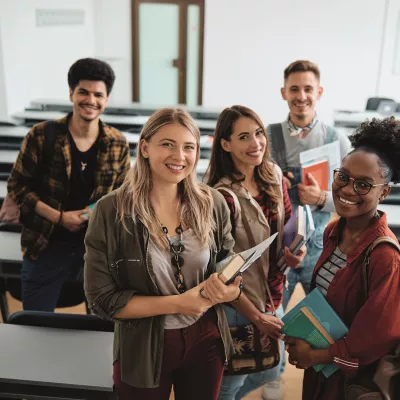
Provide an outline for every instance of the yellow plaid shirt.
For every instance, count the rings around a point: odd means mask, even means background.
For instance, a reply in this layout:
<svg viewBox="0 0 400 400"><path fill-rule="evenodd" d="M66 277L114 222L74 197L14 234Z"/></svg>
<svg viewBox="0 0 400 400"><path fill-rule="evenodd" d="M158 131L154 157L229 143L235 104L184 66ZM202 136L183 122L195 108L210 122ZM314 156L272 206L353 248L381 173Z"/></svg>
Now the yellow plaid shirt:
<svg viewBox="0 0 400 400"><path fill-rule="evenodd" d="M71 175L71 150L68 138L68 121L72 114L56 121L56 138L53 152L50 158L52 163L46 169L45 177L38 179L39 165L43 151L46 121L35 125L29 132L24 140L8 181L8 194L20 208L23 227L21 239L21 244L23 255L35 260L47 246L54 227L53 223L39 215L34 211L37 201L41 200L54 209L61 210L62 206L68 195L70 173ZM100 121L99 126L98 150L95 183L95 188L90 197L90 203L94 203L106 194L119 187L123 182L130 167L130 155L128 142L123 134L116 129L106 125ZM40 179L43 179L39 185Z"/></svg>

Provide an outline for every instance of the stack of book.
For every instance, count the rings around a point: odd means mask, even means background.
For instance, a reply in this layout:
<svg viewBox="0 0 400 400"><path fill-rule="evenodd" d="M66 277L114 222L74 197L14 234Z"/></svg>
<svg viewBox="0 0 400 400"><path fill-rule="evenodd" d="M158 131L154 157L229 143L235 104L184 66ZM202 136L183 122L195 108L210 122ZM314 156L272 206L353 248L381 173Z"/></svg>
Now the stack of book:
<svg viewBox="0 0 400 400"><path fill-rule="evenodd" d="M285 324L282 329L283 333L287 336L302 339L308 342L312 348L319 349L327 348L336 341L344 337L349 330L327 301L319 289L315 289L307 296L285 315L282 320ZM323 365L321 364L312 366L316 371L320 371L327 377L333 374L338 368L335 364L329 364Z"/></svg>
<svg viewBox="0 0 400 400"><path fill-rule="evenodd" d="M315 231L315 228L311 210L309 206L305 205L306 206L299 206L285 225L283 235L282 244L282 248L288 247L293 254L297 254L301 247L306 244ZM283 273L288 274L289 268L282 256L278 262L278 266Z"/></svg>

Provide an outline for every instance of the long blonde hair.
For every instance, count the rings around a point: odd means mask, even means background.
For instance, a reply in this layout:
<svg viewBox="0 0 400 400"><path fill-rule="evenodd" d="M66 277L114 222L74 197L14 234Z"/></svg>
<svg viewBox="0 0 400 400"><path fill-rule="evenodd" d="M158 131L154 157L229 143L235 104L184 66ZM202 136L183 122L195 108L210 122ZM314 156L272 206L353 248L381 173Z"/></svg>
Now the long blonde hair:
<svg viewBox="0 0 400 400"><path fill-rule="evenodd" d="M204 247L211 246L213 239L213 231L215 227L215 222L213 218L213 200L209 188L205 184L198 182L196 175L196 167L200 153L200 132L193 119L185 110L177 108L164 108L155 112L144 125L140 134L136 163L128 173L123 184L117 191L117 216L126 229L124 218L129 217L139 219L148 229L152 238L159 247L169 249L169 245L165 235L162 231L149 198L152 187L151 169L148 158L143 157L140 147L141 140L149 142L154 134L165 125L177 123L188 129L194 136L197 144L196 161L192 172L178 184L178 198L180 205L180 217L184 226L191 228Z"/></svg>

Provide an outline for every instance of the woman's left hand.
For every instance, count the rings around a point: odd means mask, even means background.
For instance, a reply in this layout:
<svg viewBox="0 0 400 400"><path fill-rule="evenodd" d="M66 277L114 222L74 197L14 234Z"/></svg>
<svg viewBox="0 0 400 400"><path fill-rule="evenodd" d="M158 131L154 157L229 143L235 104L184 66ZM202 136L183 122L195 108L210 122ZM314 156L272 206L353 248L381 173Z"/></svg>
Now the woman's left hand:
<svg viewBox="0 0 400 400"><path fill-rule="evenodd" d="M202 296L208 299L215 304L231 302L237 298L240 292L239 285L242 280L242 276L237 276L234 281L230 285L226 285L218 278L218 274L214 273L206 280L203 289L201 293Z"/></svg>
<svg viewBox="0 0 400 400"><path fill-rule="evenodd" d="M285 340L285 347L289 354L289 363L295 366L299 369L305 369L309 368L313 365L311 356L313 351L312 347L305 341L301 339L290 337L285 337L284 342Z"/></svg>
<svg viewBox="0 0 400 400"><path fill-rule="evenodd" d="M299 267L307 252L306 246L305 245L300 248L300 249L296 255L293 254L288 247L285 247L283 251L283 257L285 262L288 266L292 268L296 268Z"/></svg>

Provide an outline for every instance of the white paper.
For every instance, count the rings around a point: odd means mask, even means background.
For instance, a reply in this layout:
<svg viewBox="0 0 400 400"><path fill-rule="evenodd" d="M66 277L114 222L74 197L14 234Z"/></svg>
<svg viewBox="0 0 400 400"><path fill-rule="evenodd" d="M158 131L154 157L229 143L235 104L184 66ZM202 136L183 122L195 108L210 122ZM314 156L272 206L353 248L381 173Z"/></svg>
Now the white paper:
<svg viewBox="0 0 400 400"><path fill-rule="evenodd" d="M319 147L304 151L299 154L300 160L300 165L305 166L312 162L323 160L328 160L330 174L329 175L329 187L331 187L333 179L333 170L340 167L341 162L340 149L340 144L339 140L330 143Z"/></svg>
<svg viewBox="0 0 400 400"><path fill-rule="evenodd" d="M245 261L247 259L255 252L255 254L253 258L253 261L249 266L257 260L269 247L273 242L278 234L278 232L277 232L271 236L270 237L254 247L239 253ZM216 266L216 270L219 271L227 264L234 255L231 256L219 262Z"/></svg>

